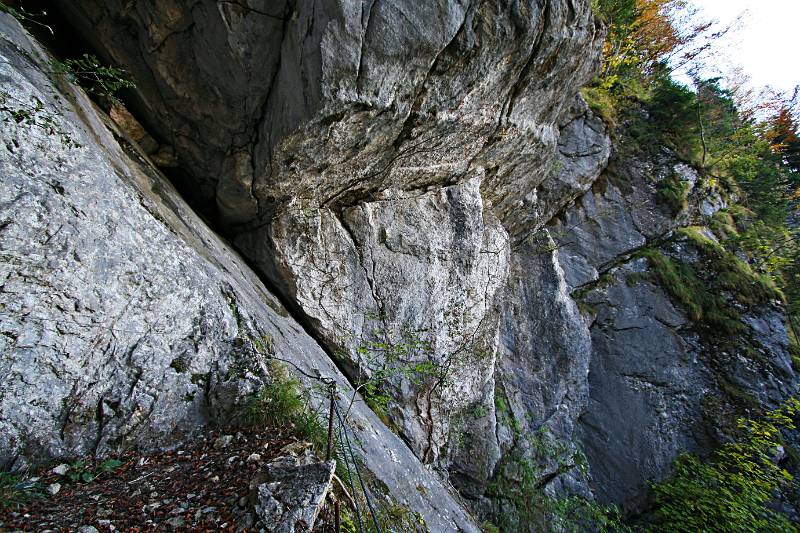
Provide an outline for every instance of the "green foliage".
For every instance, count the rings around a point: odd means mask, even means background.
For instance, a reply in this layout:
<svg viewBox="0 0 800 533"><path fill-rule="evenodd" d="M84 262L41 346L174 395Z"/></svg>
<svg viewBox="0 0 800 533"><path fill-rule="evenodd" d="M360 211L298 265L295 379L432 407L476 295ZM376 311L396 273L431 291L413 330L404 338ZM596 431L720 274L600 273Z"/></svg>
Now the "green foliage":
<svg viewBox="0 0 800 533"><path fill-rule="evenodd" d="M740 259L720 244L705 236L695 227L681 228L678 233L686 237L704 257L710 269L714 271L714 278L710 285L711 289L717 291L730 291L741 304L751 307L773 300L782 300L783 296L773 281L769 276L755 273L751 266Z"/></svg>
<svg viewBox="0 0 800 533"><path fill-rule="evenodd" d="M657 195L658 199L670 207L673 214L677 214L686 209L690 190L689 184L681 180L677 174L673 173L660 182L657 191Z"/></svg>
<svg viewBox="0 0 800 533"><path fill-rule="evenodd" d="M67 59L63 61L53 60L51 65L55 74L66 76L70 81L79 85L92 95L113 98L115 93L122 89L135 87L123 69L105 65L95 56L91 54L84 54L78 59Z"/></svg>
<svg viewBox="0 0 800 533"><path fill-rule="evenodd" d="M661 286L666 290L673 300L685 309L692 320L706 325L718 327L727 332L739 332L743 327L735 310L730 307L721 295L709 291L703 280L698 277L694 269L689 265L676 261L659 251L651 249L647 249L640 252L640 256L647 258L653 273Z"/></svg>
<svg viewBox="0 0 800 533"><path fill-rule="evenodd" d="M418 513L412 511L407 507L395 503L388 499L386 501L374 502L377 506L376 511L376 519L381 531L386 532L409 533L428 533L429 530L423 517ZM348 507L342 506L341 511L341 533L358 533L359 531L357 519L354 512ZM360 492L354 496L359 502L359 507L362 511L361 518L364 533L378 533L370 514L366 511L368 507L366 501Z"/></svg>
<svg viewBox="0 0 800 533"><path fill-rule="evenodd" d="M637 18L636 0L591 0L591 8L595 16L607 24L616 27L618 32L623 31L624 27L629 27Z"/></svg>
<svg viewBox="0 0 800 533"><path fill-rule="evenodd" d="M590 86L582 89L581 93L591 110L604 121L612 132L616 130L619 125L620 119L620 113L617 102L613 95L605 88L601 86Z"/></svg>
<svg viewBox="0 0 800 533"><path fill-rule="evenodd" d="M71 464L69 469L65 475L65 479L73 483L83 482L88 483L93 481L102 474L112 472L124 463L116 459L108 459L98 465L94 466L81 459Z"/></svg>
<svg viewBox="0 0 800 533"><path fill-rule="evenodd" d="M782 295L769 276L756 274L749 265L721 246L701 233L695 228L684 228L678 231L701 255L700 264L692 265L673 259L661 251L650 249L640 251L639 256L647 258L654 276L675 302L682 306L693 320L722 332L735 333L745 328L739 319L739 312L722 294L726 292L741 305L752 307L770 301L782 299ZM703 276L698 274L698 268L706 270Z"/></svg>
<svg viewBox="0 0 800 533"><path fill-rule="evenodd" d="M9 509L18 508L32 499L42 497L42 491L40 483L28 480L24 475L5 472L0 472L0 509Z"/></svg>
<svg viewBox="0 0 800 533"><path fill-rule="evenodd" d="M793 367L796 372L800 372L800 344L794 340L791 340L789 347L789 351L791 358Z"/></svg>
<svg viewBox="0 0 800 533"><path fill-rule="evenodd" d="M246 425L259 429L270 428L280 428L290 430L296 437L310 442L318 452L324 450L327 444L327 428L321 424L317 415L310 406L309 399L302 390L300 381L290 375L285 366L275 361L270 364L271 380L269 384L265 385L251 401L244 412L244 421Z"/></svg>
<svg viewBox="0 0 800 533"><path fill-rule="evenodd" d="M585 456L566 441L552 437L545 427L533 433L524 433L515 429L517 439L525 442L523 447L519 447L503 460L493 481L487 488L487 495L502 503L502 512L494 517L494 522L484 524L484 531L551 531L576 533L591 530L600 532L629 531L622 523L618 509L613 506L602 506L579 496L553 497L545 494L542 481L552 470L545 465L556 461L556 474L564 473L575 469L583 475L589 475Z"/></svg>
<svg viewBox="0 0 800 533"><path fill-rule="evenodd" d="M713 233L724 242L728 241L730 239L735 239L739 234L734 218L728 210L721 210L714 214L708 224Z"/></svg>
<svg viewBox="0 0 800 533"><path fill-rule="evenodd" d="M500 528L493 523L488 521L483 521L480 526L483 533L501 533Z"/></svg>
<svg viewBox="0 0 800 533"><path fill-rule="evenodd" d="M341 533L358 533L358 527L356 523L356 520L351 511L348 507L342 507L340 516L341 524Z"/></svg>
<svg viewBox="0 0 800 533"><path fill-rule="evenodd" d="M79 58L68 59L61 61L55 59L49 60L50 74L59 77L66 77L69 81L80 85L90 94L115 100L115 93L122 89L135 87L123 69L104 65L95 55L85 54ZM16 94L0 88L0 109L3 113L3 123L23 124L40 129L47 135L58 136L62 144L68 148L77 148L82 146L74 141L69 133L59 125L60 113L51 106L45 104L35 96L28 100L18 98ZM14 8L0 1L0 12L12 15L26 27L34 25L44 28L53 33L52 28L38 20L46 16L46 12L29 12L22 7ZM53 98L58 101L59 95L54 93Z"/></svg>
<svg viewBox="0 0 800 533"><path fill-rule="evenodd" d="M433 350L431 343L422 338L424 331L406 327L401 329L398 339L393 338L383 330L371 330L369 338L362 338L355 350L355 357L358 362L358 373L356 377L356 389L360 392L368 406L377 414L386 425L392 426L388 416L388 410L392 397L389 385L394 378L403 378L409 380L411 384L419 386L428 381L436 380L444 370L432 360ZM347 353L339 355L347 360Z"/></svg>
<svg viewBox="0 0 800 533"><path fill-rule="evenodd" d="M697 97L693 91L669 77L666 72L656 78L650 96L646 103L650 119L642 127L646 129L651 141L656 148L665 145L675 150L679 155L688 160L696 160L701 148L699 134L699 125L697 121ZM641 137L645 134L639 130L637 137Z"/></svg>
<svg viewBox="0 0 800 533"><path fill-rule="evenodd" d="M655 506L653 522L648 529L652 531L689 532L705 531L714 532L791 532L796 530L785 517L768 508L778 488L784 483L791 481L792 476L773 461L774 450L781 444L780 430L795 430L794 420L800 412L800 402L793 398L781 408L768 414L764 420L738 420L739 436L735 441L722 446L706 462L693 455L684 455L675 461L672 477L654 486Z"/></svg>

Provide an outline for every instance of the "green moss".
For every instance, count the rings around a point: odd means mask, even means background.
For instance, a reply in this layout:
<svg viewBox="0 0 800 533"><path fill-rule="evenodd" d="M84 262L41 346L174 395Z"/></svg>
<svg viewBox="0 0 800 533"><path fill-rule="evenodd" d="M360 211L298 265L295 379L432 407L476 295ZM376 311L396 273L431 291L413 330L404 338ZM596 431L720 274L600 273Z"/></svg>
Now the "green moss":
<svg viewBox="0 0 800 533"><path fill-rule="evenodd" d="M738 319L738 314L725 300L721 295L709 292L704 281L699 278L691 266L674 260L659 251L651 249L646 249L639 252L639 256L647 258L652 271L657 280L675 302L685 309L692 320L705 325L718 327L730 333L741 331L744 326Z"/></svg>
<svg viewBox="0 0 800 533"><path fill-rule="evenodd" d="M597 307L595 304L591 304L583 300L577 300L576 303L579 310L581 314L586 315L594 315L597 311Z"/></svg>
<svg viewBox="0 0 800 533"><path fill-rule="evenodd" d="M495 398L495 405L496 411L498 416L502 416L507 415L510 411L505 399L500 391L496 391Z"/></svg>
<svg viewBox="0 0 800 533"><path fill-rule="evenodd" d="M789 351L791 358L793 367L796 372L800 372L800 344L794 341L791 341L789 347Z"/></svg>
<svg viewBox="0 0 800 533"><path fill-rule="evenodd" d="M783 296L773 281L768 275L756 274L749 265L724 248L723 246L704 235L695 227L689 227L679 230L679 234L684 236L703 254L709 265L715 272L713 285L715 289L730 291L739 302L746 306L751 307L774 300L782 300Z"/></svg>
<svg viewBox="0 0 800 533"><path fill-rule="evenodd" d="M419 533L429 533L429 529L422 515L405 506L398 504L391 499L385 486L374 485L375 478L368 471L363 471L367 485L376 491L371 491L373 495L377 492L383 495L377 501L373 500L373 504L376 508L376 514L375 518L381 531L388 532ZM353 495L362 511L361 518L364 533L378 533L374 521L367 511L368 507L367 502L362 492L358 491ZM360 531L356 516L350 508L343 506L341 510L341 532L346 533L356 533ZM348 479L338 476L343 480Z"/></svg>
<svg viewBox="0 0 800 533"><path fill-rule="evenodd" d="M188 362L182 356L171 361L170 366L172 368L178 373L185 373L188 368Z"/></svg>
<svg viewBox="0 0 800 533"><path fill-rule="evenodd" d="M722 240L730 239L738 235L739 231L737 230L735 221L729 211L725 210L721 210L713 215L709 223L710 228L716 236Z"/></svg>
<svg viewBox="0 0 800 533"><path fill-rule="evenodd" d="M487 521L484 521L481 525L481 531L484 533L501 533L501 532L500 528L491 522Z"/></svg>
<svg viewBox="0 0 800 533"><path fill-rule="evenodd" d="M728 377L717 372L717 382L722 392L726 394L727 398L745 410L757 410L760 404L754 396L729 380Z"/></svg>
<svg viewBox="0 0 800 533"><path fill-rule="evenodd" d="M204 385L208 381L210 377L210 373L193 373L191 379L191 383L197 386Z"/></svg>
<svg viewBox="0 0 800 533"><path fill-rule="evenodd" d="M396 531L420 533L429 531L424 519L419 513L413 511L405 506L394 503L386 503L379 509L377 519L382 531ZM371 532L374 526L371 523L365 530Z"/></svg>
<svg viewBox="0 0 800 533"><path fill-rule="evenodd" d="M599 275L598 279L593 282L590 282L572 291L571 296L578 304L579 306L592 291L610 286L614 281L614 275L610 270L604 272Z"/></svg>
<svg viewBox="0 0 800 533"><path fill-rule="evenodd" d="M726 333L741 332L745 327L736 308L723 297L722 293L727 292L741 305L752 307L783 297L769 276L755 274L751 267L695 228L689 227L677 231L701 254L702 260L699 265L691 265L677 261L657 250L647 249L640 251L638 255L647 258L654 276L675 302L685 309L692 320ZM700 268L706 271L703 276L697 274Z"/></svg>
<svg viewBox="0 0 800 533"><path fill-rule="evenodd" d="M733 220L738 232L739 231L745 230L756 216L754 212L739 204L734 204L726 210Z"/></svg>
<svg viewBox="0 0 800 533"><path fill-rule="evenodd" d="M673 214L677 214L686 209L688 204L688 198L690 190L690 185L686 182L682 181L677 174L673 173L659 183L657 190L657 199L667 205L671 210Z"/></svg>

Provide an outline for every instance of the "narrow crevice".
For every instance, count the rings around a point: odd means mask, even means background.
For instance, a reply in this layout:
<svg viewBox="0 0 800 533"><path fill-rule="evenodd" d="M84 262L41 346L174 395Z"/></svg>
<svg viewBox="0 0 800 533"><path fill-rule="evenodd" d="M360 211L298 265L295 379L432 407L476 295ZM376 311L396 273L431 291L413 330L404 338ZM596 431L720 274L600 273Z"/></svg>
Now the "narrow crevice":
<svg viewBox="0 0 800 533"><path fill-rule="evenodd" d="M217 233L220 238L232 249L236 251L240 259L255 275L261 282L269 293L276 298L286 311L291 319L320 347L351 387L356 388L352 376L352 371L345 363L335 356L335 349L330 346L316 327L313 320L291 296L286 293L285 287L280 286L268 276L234 244ZM210 226L208 228L216 233L216 229Z"/></svg>
<svg viewBox="0 0 800 533"><path fill-rule="evenodd" d="M361 39L358 63L358 69L356 75L356 80L355 85L356 91L361 92L361 86L362 74L364 67L364 50L370 27L370 23L373 9L378 0L362 0L361 11L361 24L364 29ZM365 3L369 4L365 12Z"/></svg>

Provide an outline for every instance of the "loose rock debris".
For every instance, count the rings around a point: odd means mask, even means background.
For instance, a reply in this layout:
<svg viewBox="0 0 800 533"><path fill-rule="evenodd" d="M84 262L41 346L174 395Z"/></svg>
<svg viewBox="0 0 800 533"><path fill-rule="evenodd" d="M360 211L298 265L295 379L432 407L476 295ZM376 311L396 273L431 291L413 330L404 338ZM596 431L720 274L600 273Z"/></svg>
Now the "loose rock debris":
<svg viewBox="0 0 800 533"><path fill-rule="evenodd" d="M100 470L101 461L85 460L84 471L98 476L90 481L74 480L68 476L79 477L73 465L65 463L30 473L29 481L35 481L35 488L28 501L0 510L0 531L78 531L93 532L118 531L133 532L156 531L254 531L258 529L253 511L257 493L251 483L263 466L277 457L288 455L304 446L296 439L280 432L266 433L240 431L234 432L209 431L178 447L149 455L130 453L115 457L121 464L109 472Z"/></svg>

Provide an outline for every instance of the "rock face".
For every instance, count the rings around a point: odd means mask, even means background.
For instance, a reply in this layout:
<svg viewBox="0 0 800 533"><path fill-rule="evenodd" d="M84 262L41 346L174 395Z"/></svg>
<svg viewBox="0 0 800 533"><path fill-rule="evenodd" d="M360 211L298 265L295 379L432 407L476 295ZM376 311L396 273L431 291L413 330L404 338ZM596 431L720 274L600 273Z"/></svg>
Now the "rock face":
<svg viewBox="0 0 800 533"><path fill-rule="evenodd" d="M343 409L354 387L361 391L348 416L367 468L392 499L422 514L431 531L476 530L473 520L444 485L452 483L481 518L498 520L515 514L497 488L526 481L549 497L576 494L637 509L650 480L663 477L680 450L706 451L717 442L729 414L778 403L796 389L778 305L768 301L737 308L738 346L711 335L671 298L644 252L659 253L713 275L697 246L675 232L683 226L703 226L727 201L701 174L665 151L613 153L608 133L577 93L597 65L602 37L587 0L312 1L135 2L88 0L57 4L107 58L128 68L137 85L130 108L148 131L135 130L142 149L175 170L182 192L224 233L286 305L279 303L232 249L203 224L133 143L101 117L80 92L63 84L69 99L55 100L29 39L4 17L3 72L23 103L36 96L55 123L9 122L3 133L0 237L3 247L2 366L7 376L0 398L0 459L11 465L37 458L164 443L231 412L270 376L265 362L272 355L291 360L307 372L337 379ZM659 191L676 180L688 190L686 205L664 205ZM526 529L515 517L506 530Z"/></svg>
<svg viewBox="0 0 800 533"><path fill-rule="evenodd" d="M483 398L492 376L496 348L497 322L495 295L505 281L508 261L507 235L495 218L483 209L478 179L431 193L405 196L400 194L345 210L340 218L331 210L305 210L300 206L272 222L270 239L255 263L265 271L277 262L276 278L290 280L289 293L313 322L315 330L357 379L372 377L385 364L398 364L391 353L363 353L376 344L408 343L410 350L402 355L403 365L436 365L430 372L395 372L385 385L394 391L393 418L420 458L434 462L446 441L451 413ZM246 249L259 249L256 234L248 234L235 241Z"/></svg>
<svg viewBox="0 0 800 533"><path fill-rule="evenodd" d="M180 163L194 175L204 201L216 203L221 219L232 225L270 217L298 197L322 206L350 205L387 189L423 189L485 176L484 190L503 219L522 214L518 204L537 201L527 193L544 178L558 138L557 122L578 87L588 79L597 61L602 36L585 0L501 2L463 1L393 1L268 2L256 1L182 4L174 1L151 6L96 1L59 3L109 57L129 68L137 81L140 113L157 133L175 146Z"/></svg>
<svg viewBox="0 0 800 533"><path fill-rule="evenodd" d="M0 273L0 367L4 377L0 392L0 461L4 468L94 453L101 455L128 447L150 448L188 437L202 425L229 419L270 376L266 362L272 354L292 361L310 375L328 376L338 381L343 409L353 391L327 355L266 289L238 255L203 223L136 147L79 90L60 80L50 81L46 55L9 15L1 14L0 21L4 105L14 111L31 113L32 121L4 120L0 156L0 243L4 259ZM348 418L364 464L395 503L417 510L432 529L478 531L472 521L438 477L423 467L409 449L360 401L353 405Z"/></svg>
<svg viewBox="0 0 800 533"><path fill-rule="evenodd" d="M574 298L580 302L589 323L583 328L590 336L588 387L589 402L577 422L577 435L591 467L593 492L601 501L620 503L634 511L645 496L648 482L662 477L676 456L683 451L703 452L713 447L726 423L720 413L741 412L741 398L752 398L752 405L776 406L796 390L797 378L788 359L786 335L781 312L770 304L740 314L743 331L727 342L694 322L670 297L668 291L658 283L647 260L635 252L654 248L685 264L701 264L699 253L685 240L674 243L667 239L678 226L705 223L718 208L709 213L707 198L720 196L693 170L664 152L654 156L617 157L592 189L556 219L549 229L558 244L557 261L563 267L565 280ZM658 189L669 176L677 176L688 185L689 205L676 214L658 201ZM753 314L759 316L758 325L752 321Z"/></svg>
<svg viewBox="0 0 800 533"><path fill-rule="evenodd" d="M258 502L255 508L261 525L267 531L278 533L302 533L312 531L322 505L331 488L332 478L336 466L336 462L302 464L294 457L280 457L266 466L266 481L257 487Z"/></svg>

